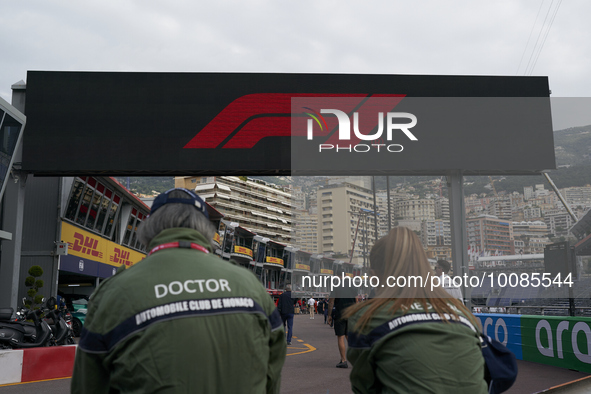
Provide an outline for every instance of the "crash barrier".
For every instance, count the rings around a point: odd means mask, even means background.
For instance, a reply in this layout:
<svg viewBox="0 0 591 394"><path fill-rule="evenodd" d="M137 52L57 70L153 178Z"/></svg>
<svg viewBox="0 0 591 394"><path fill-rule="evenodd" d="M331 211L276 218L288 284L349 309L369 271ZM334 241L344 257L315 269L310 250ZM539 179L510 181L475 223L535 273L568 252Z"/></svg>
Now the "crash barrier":
<svg viewBox="0 0 591 394"><path fill-rule="evenodd" d="M48 347L43 347L26 349L0 350L0 385L5 384L37 381L51 379L71 377L77 345L66 345L68 346Z"/></svg>
<svg viewBox="0 0 591 394"><path fill-rule="evenodd" d="M591 318L581 317L521 315L501 314L475 314L481 321L484 333L504 344L515 354L518 359L584 372L591 373Z"/></svg>

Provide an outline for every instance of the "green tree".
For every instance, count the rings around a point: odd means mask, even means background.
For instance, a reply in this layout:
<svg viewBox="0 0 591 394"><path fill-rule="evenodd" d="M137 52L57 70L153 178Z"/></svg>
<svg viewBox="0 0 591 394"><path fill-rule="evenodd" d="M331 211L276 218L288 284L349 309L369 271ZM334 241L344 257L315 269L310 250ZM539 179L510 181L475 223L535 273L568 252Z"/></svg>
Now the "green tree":
<svg viewBox="0 0 591 394"><path fill-rule="evenodd" d="M39 288L43 287L44 281L38 278L43 275L43 270L40 266L36 265L31 267L28 271L29 276L25 279L25 286L28 288L27 293L27 297L25 302L25 306L30 309L32 308L37 309L41 304L43 299L42 295L38 294Z"/></svg>

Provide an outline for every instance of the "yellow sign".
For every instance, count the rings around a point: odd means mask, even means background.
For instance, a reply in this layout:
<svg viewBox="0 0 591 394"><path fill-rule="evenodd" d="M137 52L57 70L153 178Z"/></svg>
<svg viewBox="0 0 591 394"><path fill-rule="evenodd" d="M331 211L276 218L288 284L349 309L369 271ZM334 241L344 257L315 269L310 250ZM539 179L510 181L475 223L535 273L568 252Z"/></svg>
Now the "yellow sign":
<svg viewBox="0 0 591 394"><path fill-rule="evenodd" d="M355 276L351 273L345 273L346 276L349 277L353 278Z"/></svg>
<svg viewBox="0 0 591 394"><path fill-rule="evenodd" d="M269 256L267 257L266 258L266 262L269 263L277 264L282 266L284 265L284 261L281 259L275 257L271 257Z"/></svg>
<svg viewBox="0 0 591 394"><path fill-rule="evenodd" d="M252 258L253 256L253 252L251 249L244 247L235 245L234 250L235 253L246 255Z"/></svg>
<svg viewBox="0 0 591 394"><path fill-rule="evenodd" d="M322 269L321 268L320 273L323 274L333 275L333 270L327 269Z"/></svg>
<svg viewBox="0 0 591 394"><path fill-rule="evenodd" d="M301 264L296 264L296 269L306 270L308 271L310 270L310 266L309 265Z"/></svg>
<svg viewBox="0 0 591 394"><path fill-rule="evenodd" d="M220 237L219 233L216 232L213 238L213 241L217 243L217 245L220 245Z"/></svg>
<svg viewBox="0 0 591 394"><path fill-rule="evenodd" d="M122 265L131 266L143 259L146 255L108 240L97 235L81 229L66 222L62 222L61 237L62 241L68 243L68 254L83 258L90 259L102 263L118 267Z"/></svg>

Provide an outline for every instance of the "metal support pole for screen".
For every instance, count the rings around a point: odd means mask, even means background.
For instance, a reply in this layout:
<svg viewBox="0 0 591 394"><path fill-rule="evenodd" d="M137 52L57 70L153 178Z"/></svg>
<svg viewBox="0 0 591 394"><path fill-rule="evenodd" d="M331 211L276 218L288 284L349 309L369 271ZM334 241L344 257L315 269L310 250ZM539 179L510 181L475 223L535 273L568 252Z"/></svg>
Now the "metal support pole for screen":
<svg viewBox="0 0 591 394"><path fill-rule="evenodd" d="M449 190L451 230L452 234L452 250L453 272L453 276L468 276L469 274L467 246L468 248L467 235L465 228L465 210L463 180L463 175L461 170L451 170L447 172L447 182ZM471 309L471 288L463 286L462 291L463 298L467 307Z"/></svg>

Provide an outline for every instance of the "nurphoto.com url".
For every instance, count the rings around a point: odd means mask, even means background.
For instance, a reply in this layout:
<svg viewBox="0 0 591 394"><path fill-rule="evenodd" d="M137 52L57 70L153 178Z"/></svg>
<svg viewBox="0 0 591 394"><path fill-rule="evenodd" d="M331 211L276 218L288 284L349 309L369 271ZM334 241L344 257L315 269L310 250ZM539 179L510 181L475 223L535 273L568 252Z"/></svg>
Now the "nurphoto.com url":
<svg viewBox="0 0 591 394"><path fill-rule="evenodd" d="M491 287L534 287L553 288L573 285L571 273L563 277L560 273L553 275L549 273L484 273L479 276L469 276L465 274L461 276L446 277L435 276L428 273L426 277L418 276L388 276L383 284L379 277L366 275L351 277L342 272L342 276L330 276L326 275L316 276L302 275L302 288L323 287L331 291L339 287L372 288L396 287L400 288L411 287L429 287L431 291L438 287L449 288L453 287L458 288L466 287L479 288L484 284L486 279L490 280Z"/></svg>

